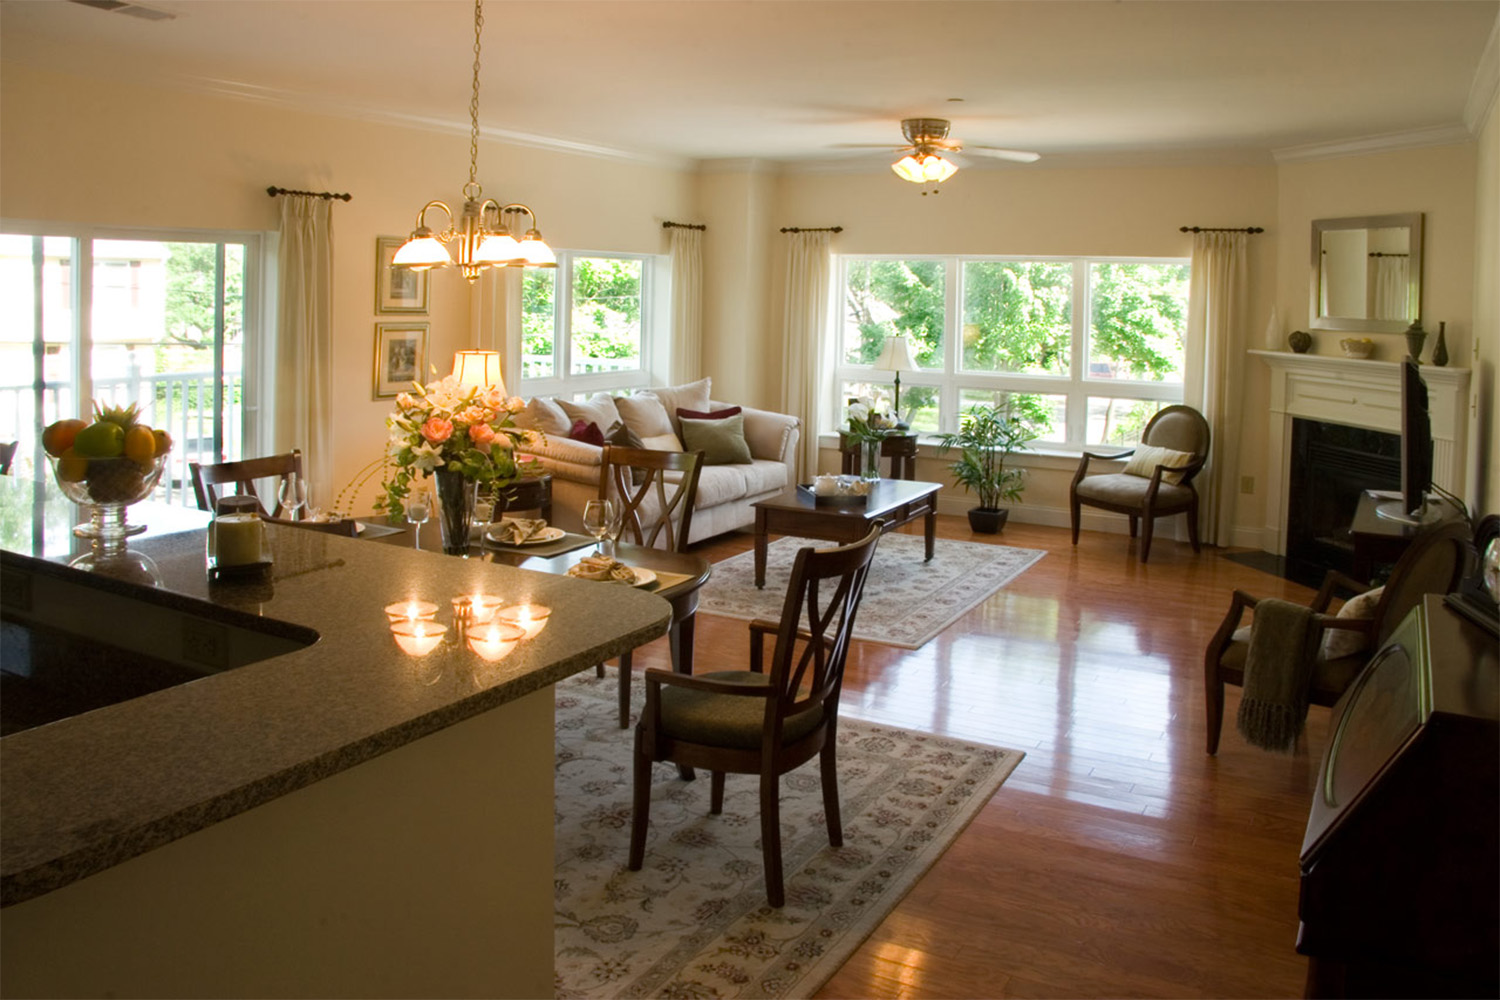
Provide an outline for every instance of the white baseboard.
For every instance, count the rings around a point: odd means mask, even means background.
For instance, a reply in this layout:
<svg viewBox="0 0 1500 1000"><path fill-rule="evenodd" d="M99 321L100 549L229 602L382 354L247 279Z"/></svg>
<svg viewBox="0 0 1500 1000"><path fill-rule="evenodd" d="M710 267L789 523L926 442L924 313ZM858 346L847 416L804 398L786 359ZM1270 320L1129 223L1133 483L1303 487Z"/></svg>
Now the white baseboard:
<svg viewBox="0 0 1500 1000"><path fill-rule="evenodd" d="M1071 515L1067 508L1026 503L1010 505L1010 521L1066 528L1071 528ZM1080 530L1128 535L1129 527L1127 516L1085 507L1081 512ZM1231 546L1254 548L1269 552L1275 552L1276 534L1274 529L1251 526L1236 526L1231 535ZM937 513L964 517L974 504L969 498L938 495ZM1175 517L1164 523L1159 523L1155 533L1157 538L1168 538L1184 542L1189 541L1184 517Z"/></svg>

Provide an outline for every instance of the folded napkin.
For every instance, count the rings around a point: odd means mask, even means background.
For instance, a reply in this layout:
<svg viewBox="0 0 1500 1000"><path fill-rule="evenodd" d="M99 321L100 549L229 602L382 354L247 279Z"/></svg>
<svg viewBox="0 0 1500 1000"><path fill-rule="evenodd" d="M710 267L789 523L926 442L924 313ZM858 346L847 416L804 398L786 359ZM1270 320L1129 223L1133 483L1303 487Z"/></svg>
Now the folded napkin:
<svg viewBox="0 0 1500 1000"><path fill-rule="evenodd" d="M492 531L493 537L498 541L505 544L522 544L531 539L548 526L547 521L542 519L505 518Z"/></svg>
<svg viewBox="0 0 1500 1000"><path fill-rule="evenodd" d="M630 567L610 557L604 556L587 556L567 571L570 576L586 579L634 584L636 580L635 571Z"/></svg>

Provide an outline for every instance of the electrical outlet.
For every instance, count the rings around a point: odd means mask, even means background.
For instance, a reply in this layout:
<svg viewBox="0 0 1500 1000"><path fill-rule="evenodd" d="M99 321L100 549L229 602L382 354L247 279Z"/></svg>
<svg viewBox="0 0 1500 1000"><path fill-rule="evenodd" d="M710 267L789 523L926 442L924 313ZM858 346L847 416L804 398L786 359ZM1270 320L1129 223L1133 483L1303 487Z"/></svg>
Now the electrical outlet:
<svg viewBox="0 0 1500 1000"><path fill-rule="evenodd" d="M1240 494L1253 495L1255 491L1255 480L1253 476L1242 476L1240 484Z"/></svg>
<svg viewBox="0 0 1500 1000"><path fill-rule="evenodd" d="M221 668L227 665L228 651L228 632L224 626L194 618L184 618L182 625L182 653L185 660L209 667Z"/></svg>

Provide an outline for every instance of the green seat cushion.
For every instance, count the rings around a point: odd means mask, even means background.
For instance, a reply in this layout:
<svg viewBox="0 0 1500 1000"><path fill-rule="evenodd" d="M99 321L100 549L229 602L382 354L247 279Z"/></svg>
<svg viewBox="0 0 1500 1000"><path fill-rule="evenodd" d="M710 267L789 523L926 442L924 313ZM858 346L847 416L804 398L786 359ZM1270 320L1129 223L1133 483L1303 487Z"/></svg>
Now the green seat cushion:
<svg viewBox="0 0 1500 1000"><path fill-rule="evenodd" d="M689 742L743 749L755 749L760 746L765 716L766 698L728 695L663 685L661 692L661 724L663 733L672 738ZM792 743L810 733L822 720L822 707L816 705L785 720L783 728L784 743ZM696 675L702 678L752 688L765 688L770 684L767 675L750 671L722 671Z"/></svg>

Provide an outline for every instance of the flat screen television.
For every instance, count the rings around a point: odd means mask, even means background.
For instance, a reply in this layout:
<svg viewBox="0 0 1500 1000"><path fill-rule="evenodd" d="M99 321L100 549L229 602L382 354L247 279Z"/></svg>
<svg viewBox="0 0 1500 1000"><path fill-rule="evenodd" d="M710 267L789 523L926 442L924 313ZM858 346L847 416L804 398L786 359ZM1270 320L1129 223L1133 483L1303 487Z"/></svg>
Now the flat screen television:
<svg viewBox="0 0 1500 1000"><path fill-rule="evenodd" d="M1419 372L1418 363L1408 357L1401 365L1401 495L1399 500L1387 502L1376 507L1378 516L1416 524L1436 516L1436 511L1428 511L1428 496L1432 487L1433 450L1428 390Z"/></svg>

